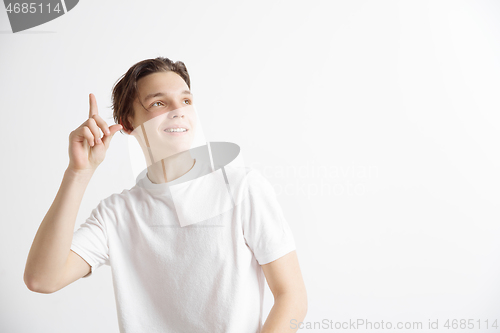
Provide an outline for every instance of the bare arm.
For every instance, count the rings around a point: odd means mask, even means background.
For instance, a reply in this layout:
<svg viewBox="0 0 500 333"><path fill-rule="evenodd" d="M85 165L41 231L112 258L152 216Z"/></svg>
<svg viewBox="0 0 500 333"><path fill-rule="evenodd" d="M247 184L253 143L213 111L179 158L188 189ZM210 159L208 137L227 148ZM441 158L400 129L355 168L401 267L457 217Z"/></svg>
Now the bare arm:
<svg viewBox="0 0 500 333"><path fill-rule="evenodd" d="M261 333L275 333L296 332L297 329L292 323L302 322L306 315L307 311L307 295L305 286L300 269L296 252L297 251L293 251L270 263L261 266L269 286L274 296L274 304L263 326Z"/></svg>
<svg viewBox="0 0 500 333"><path fill-rule="evenodd" d="M55 286L55 284L62 275L69 253L77 214L86 188L93 174L80 174L68 169L65 172L60 188L55 199L42 222L36 234L27 259L24 277L24 281L30 290L44 293L51 292Z"/></svg>
<svg viewBox="0 0 500 333"><path fill-rule="evenodd" d="M64 174L62 182L54 201L44 218L36 234L27 259L24 275L24 282L30 290L43 293L50 293L87 274L90 268L83 265L84 260L70 251L76 218L86 188L96 168L103 160L112 136L120 129L122 125L114 125L108 128L106 122L98 115L95 97L89 94L90 104L89 119L69 135L69 147L70 163ZM105 135L101 141L100 127ZM78 277L82 272L86 273Z"/></svg>

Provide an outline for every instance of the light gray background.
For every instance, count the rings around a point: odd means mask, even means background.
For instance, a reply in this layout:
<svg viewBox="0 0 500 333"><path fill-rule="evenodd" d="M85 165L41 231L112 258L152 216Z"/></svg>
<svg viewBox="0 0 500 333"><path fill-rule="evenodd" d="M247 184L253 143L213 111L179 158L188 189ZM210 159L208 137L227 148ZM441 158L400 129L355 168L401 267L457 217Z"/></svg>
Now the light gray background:
<svg viewBox="0 0 500 333"><path fill-rule="evenodd" d="M88 117L88 93L96 94L100 113L111 123L111 89L114 82L135 62L160 55L185 62L191 75L193 93L206 137L211 141L232 141L241 146L247 164L261 170L274 187L297 242L297 251L308 292L309 310L305 321L368 319L373 322L423 321L425 328L429 320L466 319L500 321L499 125L500 51L500 3L496 1L226 1L106 1L86 0L62 17L25 32L12 34L3 7L0 11L0 105L2 116L2 163L0 256L0 332L119 332L110 269L102 266L91 279L81 280L51 295L31 293L22 282L25 262L36 231L55 197L68 162L68 135ZM85 193L74 229L83 223L101 199L135 185L126 136L118 133ZM272 296L267 289L265 316L272 305Z"/></svg>

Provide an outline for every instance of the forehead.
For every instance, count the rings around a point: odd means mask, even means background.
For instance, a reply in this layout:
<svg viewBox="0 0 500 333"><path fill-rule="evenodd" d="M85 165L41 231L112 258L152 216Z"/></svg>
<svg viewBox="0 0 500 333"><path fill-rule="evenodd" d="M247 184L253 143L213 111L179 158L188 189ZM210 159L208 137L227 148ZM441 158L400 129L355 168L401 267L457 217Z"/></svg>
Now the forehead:
<svg viewBox="0 0 500 333"><path fill-rule="evenodd" d="M155 92L167 92L171 94L178 94L185 90L190 90L186 83L177 73L170 71L167 72L159 72L148 75L142 78L137 81L137 88L141 98L144 98L147 94Z"/></svg>

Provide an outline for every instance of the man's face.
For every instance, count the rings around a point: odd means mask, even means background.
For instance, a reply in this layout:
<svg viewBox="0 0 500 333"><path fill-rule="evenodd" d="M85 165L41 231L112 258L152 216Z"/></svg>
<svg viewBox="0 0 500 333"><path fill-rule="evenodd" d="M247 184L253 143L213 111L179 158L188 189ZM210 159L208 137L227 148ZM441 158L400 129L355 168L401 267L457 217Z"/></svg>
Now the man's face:
<svg viewBox="0 0 500 333"><path fill-rule="evenodd" d="M158 72L144 77L137 81L137 96L133 103L134 115L128 118L135 130L125 132L137 138L149 163L155 163L165 158L191 149L197 129L198 120L193 103L193 97L186 83L176 72Z"/></svg>
<svg viewBox="0 0 500 333"><path fill-rule="evenodd" d="M185 81L175 72L170 71L168 72L159 72L148 75L142 78L137 82L138 94L133 104L134 116L129 118L134 128L151 119L166 112L168 112L193 104L193 97ZM177 114L180 119L183 115ZM171 114L172 118L176 114Z"/></svg>
<svg viewBox="0 0 500 333"><path fill-rule="evenodd" d="M173 153L175 151L180 152L189 149L192 142L196 128L196 115L193 111L192 107L186 107L193 104L193 96L190 92L186 83L179 75L174 72L159 72L148 75L142 78L137 82L138 94L133 104L134 116L128 118L133 126L135 131L141 130L141 125L148 130L147 136L150 136L151 140L156 139L163 143L161 145ZM171 131L171 128L179 128L177 127L185 128L187 131ZM127 131L128 135L133 132Z"/></svg>

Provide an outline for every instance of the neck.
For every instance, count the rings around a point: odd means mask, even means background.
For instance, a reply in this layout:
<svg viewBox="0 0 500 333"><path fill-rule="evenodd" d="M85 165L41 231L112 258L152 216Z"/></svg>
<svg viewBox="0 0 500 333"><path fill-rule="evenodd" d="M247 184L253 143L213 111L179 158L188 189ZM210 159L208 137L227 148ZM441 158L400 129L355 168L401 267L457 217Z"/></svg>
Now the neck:
<svg viewBox="0 0 500 333"><path fill-rule="evenodd" d="M192 169L196 160L191 157L191 155L188 150L184 152L168 157L149 166L148 167L147 177L152 181L150 182L157 184L169 182L174 180L184 175Z"/></svg>

